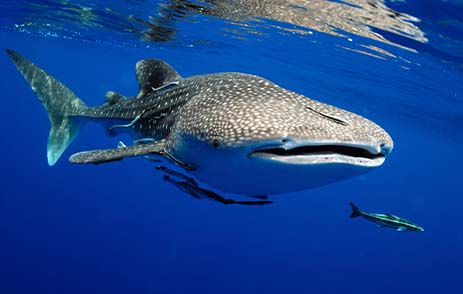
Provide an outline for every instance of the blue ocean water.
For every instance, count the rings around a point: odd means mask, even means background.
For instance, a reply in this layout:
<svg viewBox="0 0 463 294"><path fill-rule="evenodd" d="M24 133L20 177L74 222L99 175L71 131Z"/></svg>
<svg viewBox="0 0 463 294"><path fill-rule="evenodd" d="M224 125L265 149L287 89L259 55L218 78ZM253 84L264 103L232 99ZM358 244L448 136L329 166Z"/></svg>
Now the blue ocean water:
<svg viewBox="0 0 463 294"><path fill-rule="evenodd" d="M0 212L0 293L376 293L462 293L463 255L461 155L463 139L463 3L459 1L366 1L360 0L330 1L187 1L47 1L2 1L0 17L1 48L14 48L61 80L89 105L100 105L108 89L133 96L137 89L134 68L137 60L153 57L166 60L184 76L209 72L236 71L257 74L299 93L362 115L382 125L394 138L395 148L382 167L362 176L319 188L273 197L275 204L258 207L228 206L205 200L196 200L164 182L151 163L141 159L130 159L106 165L76 166L65 161L70 154L83 150L114 147L120 139L129 142L127 137L107 138L103 129L94 124L85 127L57 165L49 167L46 160L46 147L49 124L45 111L6 54L0 54L1 87L3 95L0 117L2 166ZM410 219L425 227L424 233L399 232L381 228L360 219L349 219L351 200L367 211L393 213Z"/></svg>

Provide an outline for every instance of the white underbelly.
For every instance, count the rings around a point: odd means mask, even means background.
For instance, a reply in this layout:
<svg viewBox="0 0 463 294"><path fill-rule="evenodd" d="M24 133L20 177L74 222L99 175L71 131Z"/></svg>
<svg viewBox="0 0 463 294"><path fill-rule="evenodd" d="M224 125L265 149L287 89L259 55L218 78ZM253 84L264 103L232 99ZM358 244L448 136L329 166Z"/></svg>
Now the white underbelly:
<svg viewBox="0 0 463 294"><path fill-rule="evenodd" d="M324 185L346 179L367 172L370 168L340 163L332 163L307 165L297 164L284 164L261 159L232 156L214 156L210 154L201 158L198 154L197 161L197 168L193 173L198 179L212 186L225 192L248 195L259 195L282 194L311 188Z"/></svg>

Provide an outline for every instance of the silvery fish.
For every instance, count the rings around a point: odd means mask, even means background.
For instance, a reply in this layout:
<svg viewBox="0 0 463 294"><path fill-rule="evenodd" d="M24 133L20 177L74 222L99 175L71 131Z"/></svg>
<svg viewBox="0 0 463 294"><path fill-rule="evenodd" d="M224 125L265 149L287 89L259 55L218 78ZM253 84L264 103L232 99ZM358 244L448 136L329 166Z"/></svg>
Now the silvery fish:
<svg viewBox="0 0 463 294"><path fill-rule="evenodd" d="M382 214L374 213L369 213L361 211L354 203L349 203L352 209L351 218L362 217L367 220L373 222L377 224L381 227L387 227L396 229L398 231L408 231L423 232L424 228L410 221L400 217L387 213Z"/></svg>

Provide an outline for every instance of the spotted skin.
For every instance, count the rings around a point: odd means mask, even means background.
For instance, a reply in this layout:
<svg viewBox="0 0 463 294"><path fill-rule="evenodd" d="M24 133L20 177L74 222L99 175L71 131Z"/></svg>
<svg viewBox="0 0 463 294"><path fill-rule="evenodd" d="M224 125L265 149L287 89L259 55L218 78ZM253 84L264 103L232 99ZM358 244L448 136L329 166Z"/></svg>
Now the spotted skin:
<svg viewBox="0 0 463 294"><path fill-rule="evenodd" d="M86 151L73 154L68 160L72 163L90 163L97 164L107 162L120 160L126 157L133 156L137 156L151 154L164 155L164 139L154 143L144 144L122 147L115 149L98 150L90 151Z"/></svg>
<svg viewBox="0 0 463 294"><path fill-rule="evenodd" d="M180 133L200 138L206 142L217 140L225 147L271 138L276 136L287 137L310 137L317 141L360 142L367 144L376 144L381 141L392 146L392 141L389 136L381 127L362 117L330 105L319 102L285 89L267 80L257 76L239 73L221 73L196 76L181 80L178 85L162 91L153 91L137 98L123 100L112 106L91 108L82 115L102 119L123 119L129 121L141 114L141 118L132 126L140 138L167 138L170 149L175 149L177 136L169 136L172 131L175 135Z"/></svg>
<svg viewBox="0 0 463 294"><path fill-rule="evenodd" d="M220 140L224 146L229 146L272 138L276 136L285 137L309 137L317 141L358 142L371 143L375 144L379 141L392 145L392 141L389 136L381 127L362 117L327 104L321 103L280 87L272 82L257 76L238 73L223 73L191 78L197 89L195 97L189 101L179 112L174 127L176 133L183 133L196 137L202 137L206 141Z"/></svg>
<svg viewBox="0 0 463 294"><path fill-rule="evenodd" d="M49 115L52 128L49 139L48 157L50 166L55 163L76 135L81 123L90 120L100 122L111 136L126 131L138 142L152 142L145 144L107 150L98 150L83 152L71 156L70 161L74 163L101 163L133 156L156 154L163 156L190 173L198 180L226 192L249 195L264 195L290 192L326 184L358 175L381 165L393 147L393 141L386 131L372 121L342 109L316 101L281 87L270 81L255 75L233 72L206 74L183 78L166 62L155 59L145 59L136 64L136 73L138 84L138 93L131 98L109 91L102 106L89 108L69 89L31 62L12 50L7 50L16 66L38 95ZM269 146L280 150L273 153L262 149ZM281 152L281 150L299 150L297 154ZM61 136L52 136L53 132Z"/></svg>

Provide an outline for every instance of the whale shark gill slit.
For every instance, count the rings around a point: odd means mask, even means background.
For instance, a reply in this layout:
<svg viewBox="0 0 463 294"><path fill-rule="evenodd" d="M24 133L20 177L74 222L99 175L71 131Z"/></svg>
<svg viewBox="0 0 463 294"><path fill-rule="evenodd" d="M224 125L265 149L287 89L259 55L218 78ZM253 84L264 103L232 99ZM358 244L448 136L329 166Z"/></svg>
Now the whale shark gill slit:
<svg viewBox="0 0 463 294"><path fill-rule="evenodd" d="M318 111L311 107L306 105L306 108L332 121L341 125L343 125L347 126L348 124L348 123L340 119L336 118L333 117L325 114L319 111Z"/></svg>

